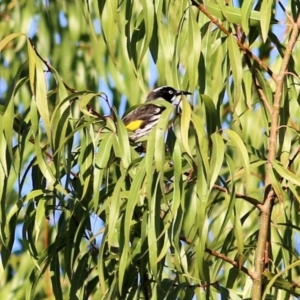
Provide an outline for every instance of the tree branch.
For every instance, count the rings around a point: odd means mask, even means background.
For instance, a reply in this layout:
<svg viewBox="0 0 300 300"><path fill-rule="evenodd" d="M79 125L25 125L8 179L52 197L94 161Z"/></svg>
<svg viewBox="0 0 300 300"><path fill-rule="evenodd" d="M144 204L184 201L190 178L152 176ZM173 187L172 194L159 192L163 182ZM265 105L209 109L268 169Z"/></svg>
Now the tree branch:
<svg viewBox="0 0 300 300"><path fill-rule="evenodd" d="M243 266L242 266L237 262L228 257L223 254L216 251L212 250L208 248L205 248L205 252L210 254L221 259L235 267L240 269L240 270L246 274L251 278L254 279L255 275L256 274L247 268Z"/></svg>
<svg viewBox="0 0 300 300"><path fill-rule="evenodd" d="M243 44L240 40L236 39L237 44L242 51L252 59L258 63L261 67L263 69L275 80L273 71L263 62L260 58L253 54L251 50ZM221 23L213 16L206 10L205 5L201 4L199 5L194 2L193 2L196 7L210 19L212 23L213 23L224 33L228 36L232 35L232 33L224 27L222 23Z"/></svg>
<svg viewBox="0 0 300 300"><path fill-rule="evenodd" d="M257 199L247 196L243 194L237 193L235 193L235 197L238 198L245 200L260 210L262 209L262 203L260 203ZM224 187L218 185L214 185L214 189L221 191L225 193L229 193L229 191Z"/></svg>
<svg viewBox="0 0 300 300"><path fill-rule="evenodd" d="M214 250L207 248L205 248L205 252L210 254L216 257L221 259L226 262L239 269L253 279L255 277L255 273L251 271L247 268L243 266L242 267L239 263L225 255ZM181 236L180 239L181 240L188 244L191 244L191 241Z"/></svg>
<svg viewBox="0 0 300 300"><path fill-rule="evenodd" d="M255 274L252 291L252 299L261 299L262 289L263 269L268 266L265 261L266 254L268 250L267 246L269 237L270 223L270 219L274 202L276 195L272 187L272 177L273 171L272 164L276 156L278 132L278 126L280 110L280 105L284 84L284 80L287 73L288 64L291 58L292 51L299 35L300 21L300 13L298 13L297 21L292 23L292 30L289 42L286 48L281 67L279 72L277 75L273 74L273 78L276 84L276 88L274 98L274 102L271 116L270 133L268 141L269 143L269 149L265 185L265 194L264 203L262 207L261 221L255 258Z"/></svg>
<svg viewBox="0 0 300 300"><path fill-rule="evenodd" d="M53 68L49 62L43 58L37 50L33 42L29 37L28 39L32 47L36 54L39 58L44 64L47 68L46 72L54 73L53 72ZM103 116L98 113L88 104L86 106L89 112L96 116L100 119L105 121L106 123L106 117ZM74 88L70 87L66 82L62 80L62 82L64 86L69 92L73 94L79 92ZM105 96L101 96L101 94L99 97L105 100L106 103L110 109L111 112L112 110L111 104L110 106L106 93Z"/></svg>

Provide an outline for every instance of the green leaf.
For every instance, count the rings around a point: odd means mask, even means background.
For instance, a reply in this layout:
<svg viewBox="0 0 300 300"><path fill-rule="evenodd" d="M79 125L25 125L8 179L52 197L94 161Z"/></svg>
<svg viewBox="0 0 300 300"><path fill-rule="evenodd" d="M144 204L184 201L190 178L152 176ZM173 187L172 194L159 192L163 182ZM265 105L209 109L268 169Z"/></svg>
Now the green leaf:
<svg viewBox="0 0 300 300"><path fill-rule="evenodd" d="M121 158L125 169L127 169L129 165L131 162L130 147L128 134L125 126L122 120L117 116L116 115L117 121L118 143L121 154ZM117 152L116 149L115 152Z"/></svg>
<svg viewBox="0 0 300 300"><path fill-rule="evenodd" d="M213 186L219 175L223 162L224 157L225 147L222 137L217 133L215 133L211 135L212 147L212 153L210 163L210 177L209 190L212 190Z"/></svg>
<svg viewBox="0 0 300 300"><path fill-rule="evenodd" d="M244 181L246 184L246 190L247 188L247 183L249 182L250 178L250 164L249 157L247 151L247 150L243 142L237 133L233 131L228 129L227 131L226 129L226 135L227 133L229 137L231 142L238 152L239 153L242 160L242 162L244 170Z"/></svg>
<svg viewBox="0 0 300 300"><path fill-rule="evenodd" d="M237 261L238 259L239 266L242 266L244 262L244 254L243 256L245 246L244 243L244 234L240 216L235 211L234 222L234 228L236 241L238 256Z"/></svg>
<svg viewBox="0 0 300 300"><path fill-rule="evenodd" d="M118 282L120 292L122 289L123 281L126 270L132 259L130 255L130 250L129 245L130 241L129 239L132 228L133 218L134 211L139 202L143 199L142 190L142 184L144 180L145 176L145 169L143 167L145 160L143 160L140 170L134 178L131 186L129 194L134 197L129 197L127 202L125 214L124 228L121 229L124 234L123 239L124 240L122 245L119 245L122 247L122 251L120 259L119 272L119 278Z"/></svg>
<svg viewBox="0 0 300 300"><path fill-rule="evenodd" d="M281 165L278 161L274 160L272 161L272 165L279 175L285 180L289 181L294 184L298 186L300 186L300 180L299 176L289 170Z"/></svg>
<svg viewBox="0 0 300 300"><path fill-rule="evenodd" d="M205 95L201 95L201 99L203 102L205 107L206 119L206 125L208 134L210 135L214 133L219 125L219 120L218 113L214 104L212 100L209 96Z"/></svg>
<svg viewBox="0 0 300 300"><path fill-rule="evenodd" d="M28 57L29 67L29 81L32 94L35 95L35 83L36 65L36 54L33 49L31 44L28 39L27 42Z"/></svg>
<svg viewBox="0 0 300 300"><path fill-rule="evenodd" d="M287 197L286 194L283 189L280 181L274 173L274 171L272 170L270 178L271 180L272 188L274 189L275 193L278 198L280 202L287 201Z"/></svg>
<svg viewBox="0 0 300 300"><path fill-rule="evenodd" d="M209 172L209 168L208 151L208 142L207 135L204 129L204 126L203 121L196 113L192 111L191 116L192 123L193 123L197 138L197 142L199 145L199 149L201 153L201 157L203 161L204 166L207 173Z"/></svg>
<svg viewBox="0 0 300 300"><path fill-rule="evenodd" d="M260 28L261 26L262 36L263 42L266 42L268 35L272 13L272 9L274 2L273 0L263 0L261 6L260 13L261 11Z"/></svg>
<svg viewBox="0 0 300 300"><path fill-rule="evenodd" d="M150 44L153 33L154 23L154 6L152 2L146 0L142 0L141 3L143 7L143 14L146 32L146 35L142 44L142 50L141 50L139 59L138 63L138 67L140 67L142 61L145 55L148 50L149 44Z"/></svg>
<svg viewBox="0 0 300 300"><path fill-rule="evenodd" d="M49 140L51 140L51 132L50 115L49 111L47 95L44 71L42 63L32 49L30 51L31 55L28 57L32 57L32 59L29 59L30 64L29 68L30 72L30 82L32 86L34 98L36 102L38 111L41 117Z"/></svg>
<svg viewBox="0 0 300 300"><path fill-rule="evenodd" d="M242 13L240 8L233 7L231 6L220 6L216 4L211 1L207 1L205 4L206 8L209 13L222 20L226 19L230 22L236 24L241 24L242 20ZM250 14L249 23L250 21L250 26L259 26L260 23L261 13L257 11L253 10Z"/></svg>
<svg viewBox="0 0 300 300"><path fill-rule="evenodd" d="M229 37L228 35L228 50L230 62L231 67L233 76L234 84L234 106L236 106L239 101L241 97L241 91L242 77L243 79L242 72L243 74L242 61L240 52L236 39L232 36L234 35L230 35Z"/></svg>
<svg viewBox="0 0 300 300"><path fill-rule="evenodd" d="M6 45L14 39L20 36L27 36L23 33L12 33L2 39L0 42L0 51L2 51Z"/></svg>
<svg viewBox="0 0 300 300"><path fill-rule="evenodd" d="M268 82L264 77L260 71L256 70L256 73L258 81L266 97L267 101L271 104L273 103L273 93L269 83Z"/></svg>
<svg viewBox="0 0 300 300"><path fill-rule="evenodd" d="M1 168L5 175L6 176L8 176L8 172L7 159L6 154L7 150L7 146L8 146L3 132L1 129L0 136L0 160Z"/></svg>
<svg viewBox="0 0 300 300"><path fill-rule="evenodd" d="M165 139L170 119L175 110L174 106L170 104L162 113L156 126L154 130L155 130L155 143L154 156L156 169L159 171L163 171L165 156Z"/></svg>
<svg viewBox="0 0 300 300"><path fill-rule="evenodd" d="M235 193L235 189L233 188L230 195L226 194L224 194L224 197L227 208L224 219L219 221L223 221L222 222L220 225L220 231L219 231L217 236L216 241L220 240L222 235L223 235L227 225L228 225L229 220L233 219L233 220L235 219L234 212L236 201Z"/></svg>
<svg viewBox="0 0 300 300"><path fill-rule="evenodd" d="M39 199L36 211L35 222L35 243L40 238L39 236L42 223L43 222L45 218L45 214L46 200L44 199Z"/></svg>
<svg viewBox="0 0 300 300"><path fill-rule="evenodd" d="M113 0L111 1L106 1L102 3L98 0L98 7L101 19L101 23L103 32L103 36L104 38L112 59L113 59L114 63L116 63L116 62L114 58L115 48L115 44L114 42L116 34L115 17L117 14L117 9L118 5L117 1Z"/></svg>
<svg viewBox="0 0 300 300"><path fill-rule="evenodd" d="M180 127L182 144L187 153L192 157L192 154L189 143L189 131L191 119L191 107L188 101L184 98L181 100L182 106L182 112L180 120Z"/></svg>
<svg viewBox="0 0 300 300"><path fill-rule="evenodd" d="M153 189L152 198L148 201L149 208L151 212L148 216L147 229L148 246L150 251L149 252L149 262L154 278L158 281L158 275L159 267L157 262L159 261L158 257L160 248L159 245L159 222L157 219L160 208L160 202L158 201L161 197L159 190L159 186L161 182L161 173L156 173L154 177L153 184Z"/></svg>
<svg viewBox="0 0 300 300"><path fill-rule="evenodd" d="M55 294L55 299L59 300L63 300L62 287L61 285L59 273L60 273L60 266L59 259L58 255L54 255L54 256L51 261L50 265L50 269L52 273L51 280L54 296Z"/></svg>
<svg viewBox="0 0 300 300"><path fill-rule="evenodd" d="M241 24L244 31L247 36L249 33L249 21L252 10L253 5L255 2L255 0L250 0L248 1L243 1L241 8Z"/></svg>
<svg viewBox="0 0 300 300"><path fill-rule="evenodd" d="M297 290L295 291L297 292L292 294L298 296L300 291L299 287L295 289L294 284L295 283L291 282L280 277L285 273L293 268L299 267L300 263L300 261L298 260L294 262L290 264L284 269L276 274L273 274L269 272L265 271L264 274L268 280L269 281L264 292L262 299L266 299L267 293L272 286L289 291L293 290L293 291Z"/></svg>
<svg viewBox="0 0 300 300"><path fill-rule="evenodd" d="M197 17L195 13L192 9L189 9L189 19L188 42L186 46L186 42L184 45L187 47L187 51L189 52L188 58L188 62L186 78L188 78L189 86L191 90L194 90L198 81L199 76L198 73L198 66L200 57L199 52L200 47L201 49L201 37L199 25L197 21Z"/></svg>
<svg viewBox="0 0 300 300"><path fill-rule="evenodd" d="M109 226L108 227L108 231L107 240L109 247L115 246L115 242L114 238L115 236L116 224L118 220L119 216L121 203L120 198L121 192L124 188L124 181L125 175L123 175L117 182L110 200L110 205L108 221Z"/></svg>

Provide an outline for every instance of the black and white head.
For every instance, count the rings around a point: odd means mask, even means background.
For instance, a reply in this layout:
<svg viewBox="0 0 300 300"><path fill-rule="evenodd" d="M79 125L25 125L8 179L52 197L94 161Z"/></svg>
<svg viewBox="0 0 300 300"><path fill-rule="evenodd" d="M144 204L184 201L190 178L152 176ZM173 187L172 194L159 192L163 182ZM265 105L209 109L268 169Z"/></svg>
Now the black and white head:
<svg viewBox="0 0 300 300"><path fill-rule="evenodd" d="M159 99L163 99L169 102L171 102L175 100L177 96L184 95L188 95L192 93L185 91L177 90L171 87L167 86L161 86L151 91L147 97L146 102L149 101Z"/></svg>

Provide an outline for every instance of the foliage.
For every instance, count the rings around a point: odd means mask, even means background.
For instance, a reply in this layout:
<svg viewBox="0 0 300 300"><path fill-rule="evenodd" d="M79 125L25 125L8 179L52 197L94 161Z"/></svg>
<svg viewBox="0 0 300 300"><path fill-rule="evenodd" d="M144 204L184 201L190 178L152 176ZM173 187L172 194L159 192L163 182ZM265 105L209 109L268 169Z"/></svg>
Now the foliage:
<svg viewBox="0 0 300 300"><path fill-rule="evenodd" d="M2 183L0 214L1 263L0 268L0 295L16 299L156 299L286 299L300 296L299 267L299 199L300 174L299 147L299 49L300 8L296 0L285 3L265 0L225 2L208 0L200 3L185 1L75 1L27 2L23 0L0 2L1 49L0 179ZM173 105L167 106L157 125L148 138L145 153L139 153L130 142L121 117L126 107L141 104L152 85L168 85L194 92L192 99L182 98L178 109Z"/></svg>

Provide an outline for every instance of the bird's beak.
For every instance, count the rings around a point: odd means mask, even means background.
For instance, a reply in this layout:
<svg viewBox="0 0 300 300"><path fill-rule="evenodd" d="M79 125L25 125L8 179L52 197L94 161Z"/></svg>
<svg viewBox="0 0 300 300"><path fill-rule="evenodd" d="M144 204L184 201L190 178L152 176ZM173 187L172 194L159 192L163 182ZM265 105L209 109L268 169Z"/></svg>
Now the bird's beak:
<svg viewBox="0 0 300 300"><path fill-rule="evenodd" d="M193 94L187 91L183 91L177 90L176 92L176 96L185 95L191 95Z"/></svg>

